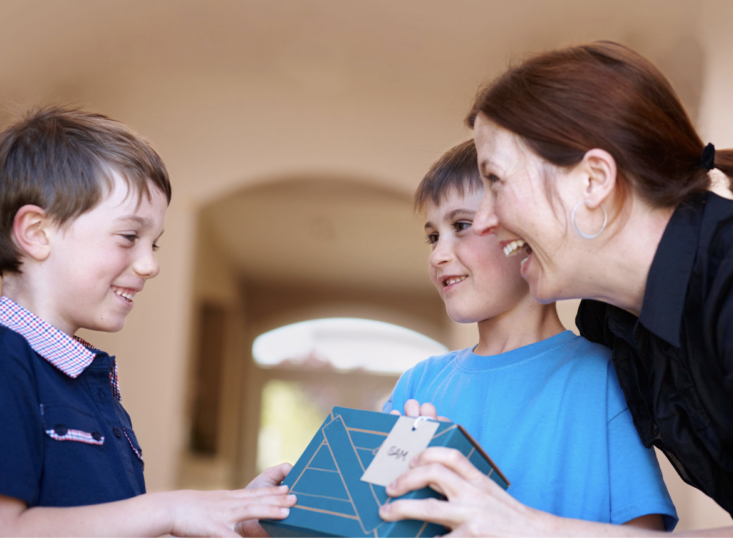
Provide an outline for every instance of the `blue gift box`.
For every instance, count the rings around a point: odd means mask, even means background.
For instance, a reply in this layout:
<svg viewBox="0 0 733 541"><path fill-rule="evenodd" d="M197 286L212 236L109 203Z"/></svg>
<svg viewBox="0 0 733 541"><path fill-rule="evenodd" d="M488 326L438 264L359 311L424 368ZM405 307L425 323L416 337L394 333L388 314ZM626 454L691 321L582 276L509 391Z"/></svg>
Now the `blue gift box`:
<svg viewBox="0 0 733 541"><path fill-rule="evenodd" d="M378 510L381 505L393 500L387 496L385 488L359 480L399 417L393 415L346 408L335 407L284 481L299 500L285 520L261 520L260 524L272 537L432 537L445 534L447 530L441 525L413 520L385 522L379 517ZM448 422L441 422L429 445L454 448L467 456L471 463L506 490L509 482L470 435L461 426ZM446 499L442 495L427 487L404 495L397 499L407 498L418 499L429 498Z"/></svg>

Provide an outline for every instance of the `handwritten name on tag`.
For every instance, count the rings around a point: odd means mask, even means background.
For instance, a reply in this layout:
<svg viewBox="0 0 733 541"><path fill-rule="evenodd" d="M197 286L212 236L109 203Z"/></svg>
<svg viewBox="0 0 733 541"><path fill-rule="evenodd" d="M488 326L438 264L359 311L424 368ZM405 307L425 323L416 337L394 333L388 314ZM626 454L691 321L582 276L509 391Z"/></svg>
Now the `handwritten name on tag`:
<svg viewBox="0 0 733 541"><path fill-rule="evenodd" d="M439 423L425 418L416 419L411 417L400 416L387 437L382 444L374 459L361 477L361 481L382 486L387 486L399 476L409 470L410 460L426 449L430 441L439 427Z"/></svg>

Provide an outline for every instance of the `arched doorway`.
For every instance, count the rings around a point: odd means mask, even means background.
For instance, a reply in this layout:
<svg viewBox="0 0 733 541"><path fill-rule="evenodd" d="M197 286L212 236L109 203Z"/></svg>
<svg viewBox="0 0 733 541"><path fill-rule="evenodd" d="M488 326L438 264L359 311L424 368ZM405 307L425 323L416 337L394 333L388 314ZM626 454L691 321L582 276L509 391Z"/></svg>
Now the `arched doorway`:
<svg viewBox="0 0 733 541"><path fill-rule="evenodd" d="M181 486L204 488L241 486L267 464L258 457L262 424L272 417L273 396L287 396L311 404L314 416L335 405L377 410L400 375L364 367L346 370L335 367L332 361L305 369L292 363L269 368L256 364L251 353L254 340L264 333L286 325L319 318L360 318L397 325L450 347L453 325L445 314L444 308L427 275L428 248L423 239L422 224L412 211L411 195L396 192L372 183L346 178L297 177L263 184L234 193L208 205L200 212L195 289L196 304L192 351L196 352L189 373L189 450L182 460Z"/></svg>

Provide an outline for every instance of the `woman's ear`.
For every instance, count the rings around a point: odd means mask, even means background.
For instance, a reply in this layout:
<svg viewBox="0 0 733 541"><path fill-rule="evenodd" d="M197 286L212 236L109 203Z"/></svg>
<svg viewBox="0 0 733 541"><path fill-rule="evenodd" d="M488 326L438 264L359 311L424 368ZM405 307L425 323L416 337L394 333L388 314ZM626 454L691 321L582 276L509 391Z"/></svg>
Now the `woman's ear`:
<svg viewBox="0 0 733 541"><path fill-rule="evenodd" d="M25 205L17 211L14 219L13 232L15 242L22 251L33 259L38 261L42 261L46 259L50 253L50 230L53 225L51 220L47 214L42 208L35 205Z"/></svg>
<svg viewBox="0 0 733 541"><path fill-rule="evenodd" d="M581 171L585 178L583 192L583 199L586 205L590 209L594 209L610 199L617 186L617 168L615 160L607 151L596 148L586 152L581 162Z"/></svg>

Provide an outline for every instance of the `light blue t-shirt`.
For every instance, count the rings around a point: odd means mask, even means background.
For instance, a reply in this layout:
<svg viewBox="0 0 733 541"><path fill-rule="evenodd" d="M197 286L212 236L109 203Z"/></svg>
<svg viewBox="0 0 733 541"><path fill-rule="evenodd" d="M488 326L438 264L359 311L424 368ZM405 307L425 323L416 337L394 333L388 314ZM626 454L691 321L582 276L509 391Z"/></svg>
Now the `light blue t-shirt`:
<svg viewBox="0 0 733 541"><path fill-rule="evenodd" d="M560 516L619 524L647 514L663 514L666 529L672 531L678 520L653 450L644 447L634 426L612 364L610 350L566 331L545 340L494 356L478 356L470 348L426 359L402 375L383 411L398 410L403 413L405 401L414 397L419 403L433 403L439 414L464 427L479 443L510 481L509 493L525 505Z"/></svg>

